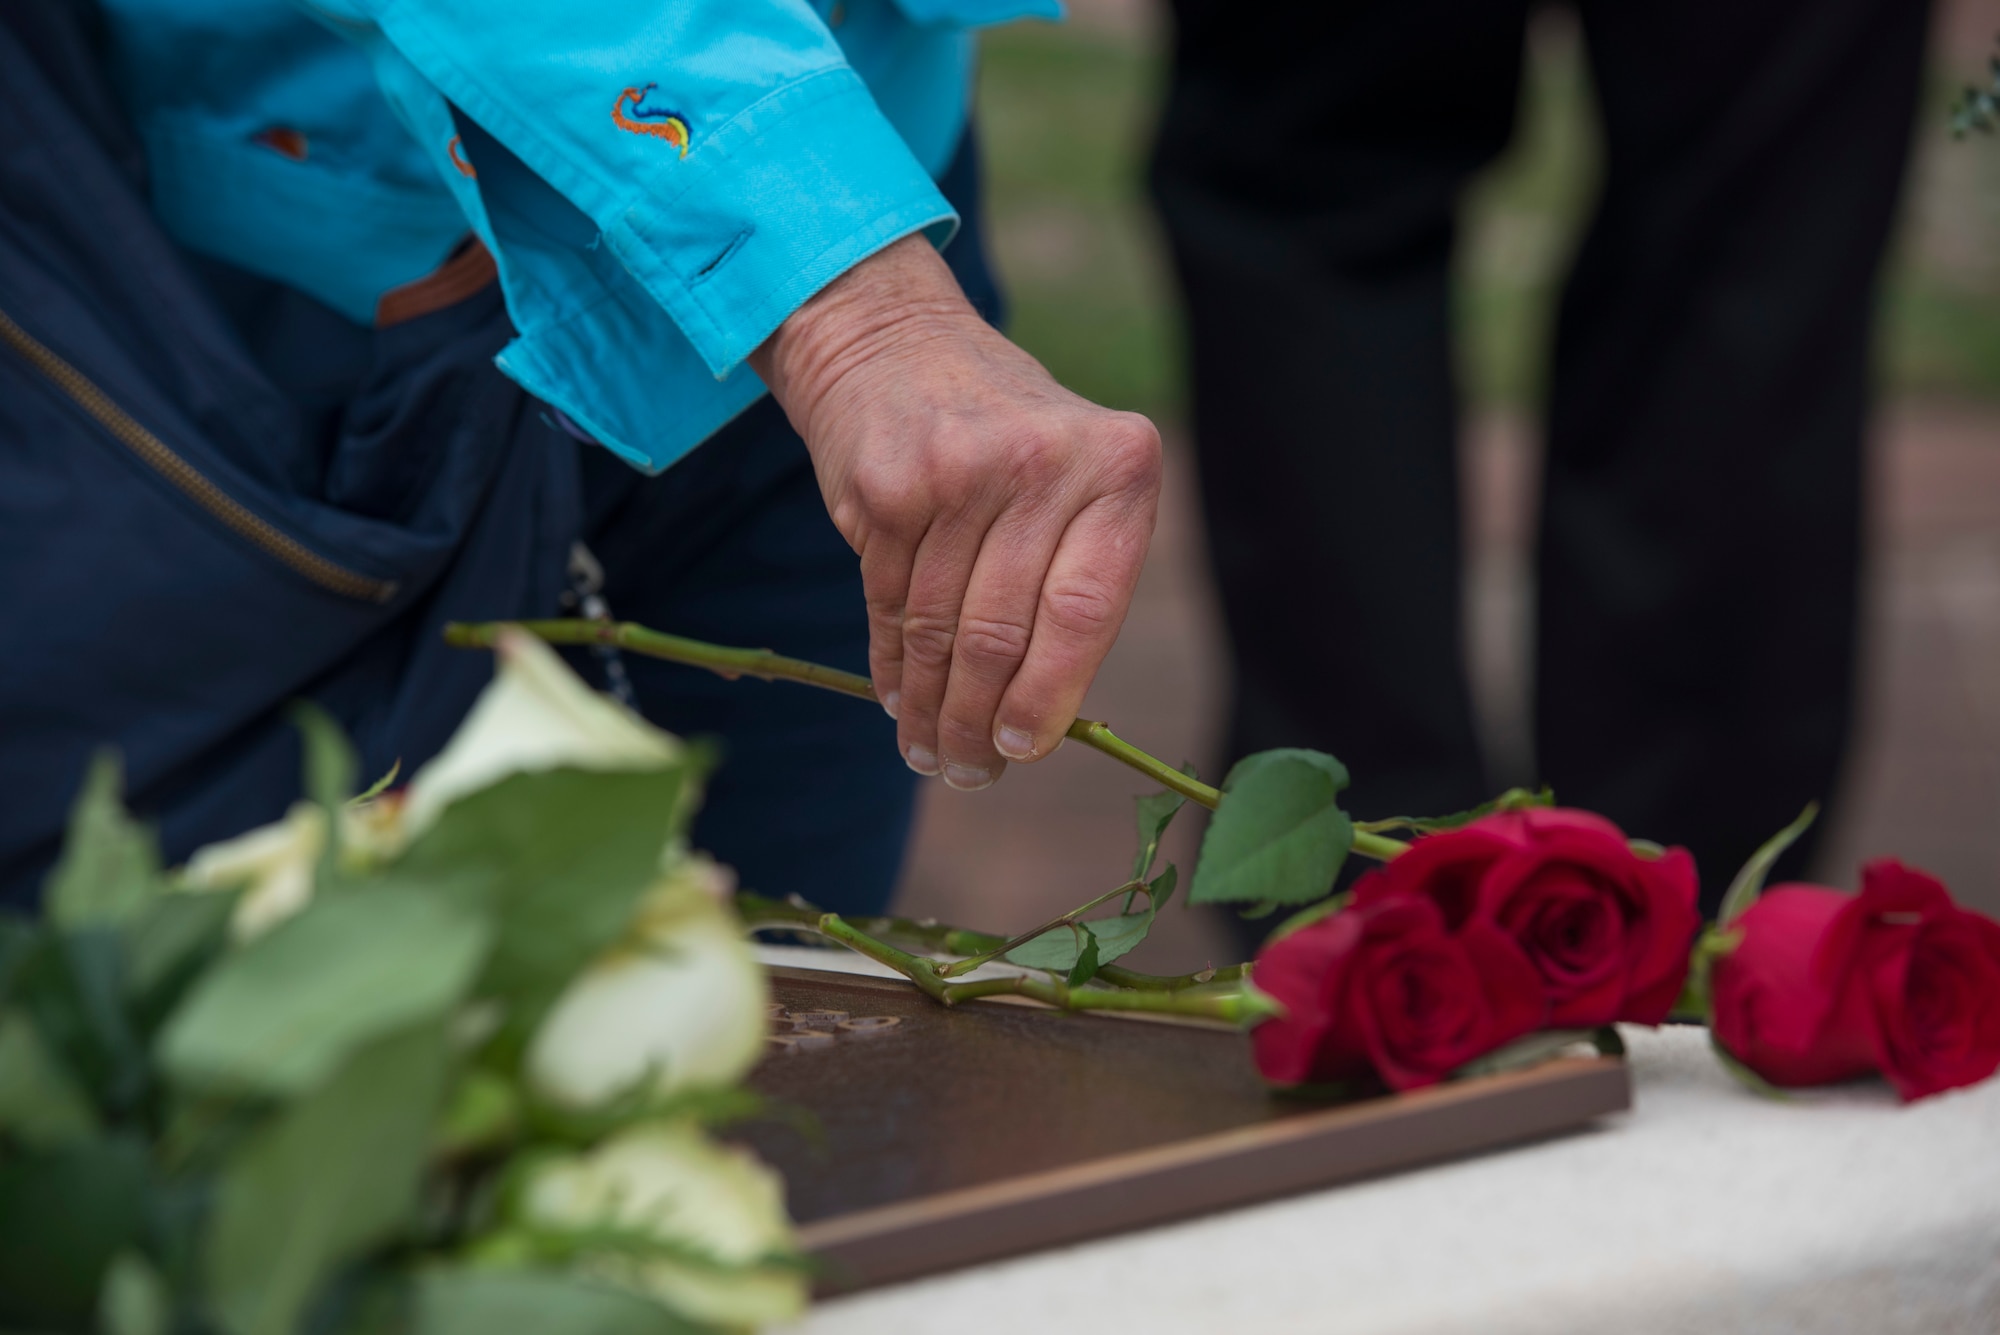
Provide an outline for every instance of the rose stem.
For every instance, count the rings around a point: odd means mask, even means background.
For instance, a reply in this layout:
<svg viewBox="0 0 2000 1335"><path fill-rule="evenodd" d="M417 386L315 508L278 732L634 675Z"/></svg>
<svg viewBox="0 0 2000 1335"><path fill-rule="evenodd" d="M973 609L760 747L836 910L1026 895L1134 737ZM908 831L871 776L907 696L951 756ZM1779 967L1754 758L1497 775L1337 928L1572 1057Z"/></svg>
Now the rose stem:
<svg viewBox="0 0 2000 1335"><path fill-rule="evenodd" d="M1137 892L1147 892L1150 904L1151 896L1145 881L1135 879L1099 896L1079 907L1063 914L1042 925L1007 940L992 949L957 961L940 969L940 977L951 978L967 973L1021 945L1058 928L1075 924L1084 914L1119 896Z"/></svg>
<svg viewBox="0 0 2000 1335"><path fill-rule="evenodd" d="M1060 1009L1075 1011L1118 1011L1198 1017L1239 1024L1276 1013L1271 1002L1251 989L1154 991L1069 986L1059 981L1022 976L953 983L942 980L933 962L907 953L862 932L834 913L822 915L813 930L903 974L933 999L946 1006L995 995L1021 995Z"/></svg>
<svg viewBox="0 0 2000 1335"><path fill-rule="evenodd" d="M760 649L724 647L656 631L635 624L583 619L551 619L504 623L450 623L443 629L446 643L460 648L493 648L502 627L511 624L554 644L606 645L709 670L729 679L750 676L765 680L791 680L875 702L873 687L866 677ZM1066 735L1135 769L1170 790L1213 810L1220 804L1222 792L1188 776L1115 735L1105 723L1078 718L1068 727ZM1352 850L1385 861L1406 850L1406 843L1357 828Z"/></svg>
<svg viewBox="0 0 2000 1335"><path fill-rule="evenodd" d="M1005 944L1002 937L933 922L918 922L896 917L870 917L847 920L849 928L877 939L901 940L954 954L989 952ZM1248 966L1239 964L1194 974L1166 976L1144 974L1115 965L1104 966L1097 975L1098 980L1130 989L1171 993L1205 985L1221 985L1239 981L1248 976ZM783 902L741 891L735 896L738 910L749 930L770 928L807 931L819 934L824 911L808 904Z"/></svg>
<svg viewBox="0 0 2000 1335"><path fill-rule="evenodd" d="M659 632L631 623L603 622L585 619L555 619L511 623L552 643L608 645L712 671L731 680L746 675L764 680L790 680L874 702L876 697L869 678L765 650L724 647ZM1185 775L1114 735L1103 722L1079 719L1070 725L1067 735L1148 775L1163 785L1212 809L1219 804L1221 792ZM462 648L491 648L503 623L449 623L444 632L447 643Z"/></svg>
<svg viewBox="0 0 2000 1335"><path fill-rule="evenodd" d="M957 957L995 951L1006 943L1002 937L936 922L883 916L848 918L850 925L879 939L906 942ZM1208 984L1227 984L1248 976L1248 965L1236 964L1190 974L1166 976L1146 974L1111 963L1100 968L1096 979L1120 987L1157 991L1175 991ZM737 908L750 931L767 928L815 931L824 911L814 906L776 901L745 891L736 895Z"/></svg>

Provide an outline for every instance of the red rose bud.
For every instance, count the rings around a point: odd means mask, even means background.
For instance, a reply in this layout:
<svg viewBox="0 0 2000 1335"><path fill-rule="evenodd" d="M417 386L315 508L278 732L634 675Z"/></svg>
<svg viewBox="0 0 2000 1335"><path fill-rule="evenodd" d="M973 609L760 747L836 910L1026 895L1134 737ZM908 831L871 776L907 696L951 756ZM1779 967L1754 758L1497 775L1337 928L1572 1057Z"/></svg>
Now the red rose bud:
<svg viewBox="0 0 2000 1335"><path fill-rule="evenodd" d="M1727 1051L1772 1084L1795 1087L1833 1082L1879 1071L1906 1101L1980 1081L2000 1070L2000 923L1956 906L1939 880L1886 858L1864 867L1862 890L1855 895L1807 884L1771 888L1729 926L1740 943L1716 960L1713 971L1713 1034Z"/></svg>
<svg viewBox="0 0 2000 1335"><path fill-rule="evenodd" d="M1712 1033L1728 1052L1771 1083L1784 1086L1808 1086L1858 1077L1876 1069L1863 1000L1858 992L1842 1007L1843 989L1817 977L1812 964L1834 920L1856 902L1855 895L1811 885L1783 885L1769 889L1728 927L1729 935L1740 935L1739 944L1713 964Z"/></svg>
<svg viewBox="0 0 2000 1335"><path fill-rule="evenodd" d="M1371 903L1414 895L1438 904L1452 930L1462 935L1474 923L1488 924L1515 940L1544 980L1553 1028L1589 1028L1620 1020L1654 1025L1665 1018L1683 988L1690 945L1699 925L1697 876L1691 855L1677 847L1651 858L1633 852L1621 830L1605 819L1579 810L1537 808L1488 816L1458 829L1420 837L1406 852L1356 883L1356 902Z"/></svg>
<svg viewBox="0 0 2000 1335"><path fill-rule="evenodd" d="M1538 1027L1545 1014L1541 980L1517 947L1501 933L1476 922L1454 936L1435 905L1423 899L1401 899L1350 907L1268 945L1252 965L1254 986L1284 1006L1285 1013L1253 1030L1254 1055L1264 1078L1278 1084L1348 1080L1375 1074L1392 1089L1405 1090L1437 1082L1458 1067Z"/></svg>

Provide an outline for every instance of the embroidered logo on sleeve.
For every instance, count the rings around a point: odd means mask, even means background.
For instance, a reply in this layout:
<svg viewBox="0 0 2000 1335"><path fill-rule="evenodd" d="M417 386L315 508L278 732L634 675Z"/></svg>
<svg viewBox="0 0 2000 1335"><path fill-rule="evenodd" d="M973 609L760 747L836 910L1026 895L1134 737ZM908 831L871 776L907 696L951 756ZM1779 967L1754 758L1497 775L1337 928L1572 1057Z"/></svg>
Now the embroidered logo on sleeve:
<svg viewBox="0 0 2000 1335"><path fill-rule="evenodd" d="M684 158L688 153L691 137L687 119L679 113L665 108L643 106L644 98L658 85L649 82L641 88L625 88L615 101L612 113L614 122L623 130L662 138L678 147L680 156ZM626 104L631 103L628 115Z"/></svg>

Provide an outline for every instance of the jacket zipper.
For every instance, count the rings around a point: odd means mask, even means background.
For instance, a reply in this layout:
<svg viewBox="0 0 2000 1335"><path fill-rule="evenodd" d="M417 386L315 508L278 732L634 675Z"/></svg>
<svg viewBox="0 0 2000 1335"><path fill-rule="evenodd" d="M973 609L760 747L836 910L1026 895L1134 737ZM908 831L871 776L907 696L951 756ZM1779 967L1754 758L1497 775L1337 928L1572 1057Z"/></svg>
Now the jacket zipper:
<svg viewBox="0 0 2000 1335"><path fill-rule="evenodd" d="M349 598L385 604L396 595L398 584L356 573L319 555L248 510L116 404L97 385L25 331L4 312L0 310L0 341L145 463L225 526L321 588Z"/></svg>

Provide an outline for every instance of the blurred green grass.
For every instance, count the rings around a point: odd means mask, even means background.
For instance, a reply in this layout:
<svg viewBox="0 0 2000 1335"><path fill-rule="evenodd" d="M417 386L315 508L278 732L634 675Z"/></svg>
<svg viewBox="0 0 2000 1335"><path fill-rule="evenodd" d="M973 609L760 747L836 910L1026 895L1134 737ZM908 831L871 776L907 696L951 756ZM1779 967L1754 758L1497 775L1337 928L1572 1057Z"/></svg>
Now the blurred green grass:
<svg viewBox="0 0 2000 1335"><path fill-rule="evenodd" d="M1067 385L1094 401L1172 421L1182 416L1175 293L1144 194L1143 172L1160 69L1159 55L1138 42L1079 28L1018 25L990 33L983 41L978 115L987 161L988 201L996 259L1010 304L1010 332Z"/></svg>
<svg viewBox="0 0 2000 1335"><path fill-rule="evenodd" d="M1018 25L990 33L984 41L978 113L988 156L989 200L997 260L1012 303L1012 333L1064 382L1090 398L1175 423L1182 418L1180 338L1170 273L1144 197L1142 177L1164 54L1144 35L1097 28ZM1558 29L1536 41L1515 144L1472 191L1466 205L1457 306L1462 374L1470 403L1481 408L1532 406L1541 377L1558 284L1592 191L1595 149L1586 78L1576 44ZM1941 73L1928 91L1918 130L1916 166L1886 286L1881 352L1882 381L1889 392L2000 402L2000 144L1950 141L1945 112L1958 85Z"/></svg>

